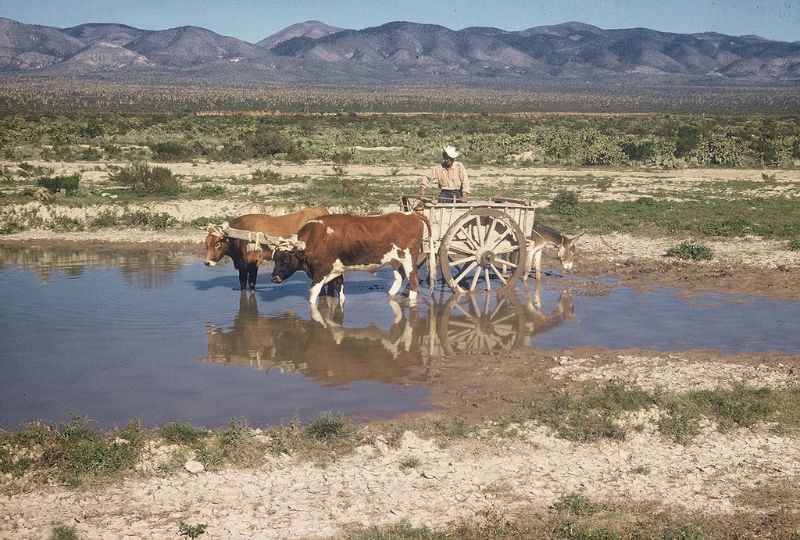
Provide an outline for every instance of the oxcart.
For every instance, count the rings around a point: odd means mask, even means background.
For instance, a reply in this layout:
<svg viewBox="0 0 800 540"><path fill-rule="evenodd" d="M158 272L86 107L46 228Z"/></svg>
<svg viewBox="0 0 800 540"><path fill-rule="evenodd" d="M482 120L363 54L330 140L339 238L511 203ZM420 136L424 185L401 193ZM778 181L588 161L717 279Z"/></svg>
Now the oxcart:
<svg viewBox="0 0 800 540"><path fill-rule="evenodd" d="M529 271L528 258L529 234L534 221L535 208L530 201L497 197L489 201L459 202L441 202L436 199L403 196L401 200L402 211L417 211L423 214L430 224L430 234L426 227L422 245L422 255L417 267L428 266L428 285L432 288L439 271L445 283L455 292L460 293L494 289L500 292L513 289L517 281ZM295 239L286 239L265 234L231 228L225 223L219 228L224 235L248 241L248 250L261 250L263 246L269 249L287 242L297 243Z"/></svg>
<svg viewBox="0 0 800 540"><path fill-rule="evenodd" d="M498 197L490 201L458 202L441 202L437 199L403 196L401 203L403 211L420 211L429 221L431 230L423 242L423 251L428 269L429 283L433 283L439 270L444 280L454 292L473 292L480 289L492 290L494 279L498 282L497 290L501 292L512 289L517 281L528 272L528 237L534 222L535 208L530 201Z"/></svg>

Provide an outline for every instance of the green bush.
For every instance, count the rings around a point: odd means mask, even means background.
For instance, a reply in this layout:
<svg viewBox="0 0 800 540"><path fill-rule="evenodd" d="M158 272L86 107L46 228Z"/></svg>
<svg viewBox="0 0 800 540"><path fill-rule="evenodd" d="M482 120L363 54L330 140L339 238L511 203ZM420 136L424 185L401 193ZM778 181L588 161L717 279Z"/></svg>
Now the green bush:
<svg viewBox="0 0 800 540"><path fill-rule="evenodd" d="M45 188L51 193L55 193L63 190L65 192L73 192L77 190L79 186L80 179L78 175L67 176L47 177L37 179L37 185Z"/></svg>
<svg viewBox="0 0 800 540"><path fill-rule="evenodd" d="M669 248L666 254L667 256L676 257L681 259L700 260L710 260L713 256L713 251L707 246L701 243L688 241Z"/></svg>
<svg viewBox="0 0 800 540"><path fill-rule="evenodd" d="M342 415L329 412L324 412L319 416L304 429L304 434L311 438L321 440L329 440L344 436L347 432L347 423Z"/></svg>
<svg viewBox="0 0 800 540"><path fill-rule="evenodd" d="M180 182L173 174L170 170L164 167L151 167L145 162L135 162L123 168L116 172L109 175L109 179L122 185L130 187L135 193L144 194L176 194L182 191Z"/></svg>
<svg viewBox="0 0 800 540"><path fill-rule="evenodd" d="M193 152L191 148L179 142L161 142L149 145L153 155L153 159L160 161L175 161L188 160L193 156Z"/></svg>
<svg viewBox="0 0 800 540"><path fill-rule="evenodd" d="M281 174L279 172L268 169L258 169L252 173L252 184L274 184L280 182L281 178Z"/></svg>
<svg viewBox="0 0 800 540"><path fill-rule="evenodd" d="M789 241L787 245L787 249L791 251L800 251L800 239L794 239L790 241Z"/></svg>
<svg viewBox="0 0 800 540"><path fill-rule="evenodd" d="M550 203L549 208L552 212L563 215L573 215L577 213L578 197L575 192L565 191L559 193Z"/></svg>

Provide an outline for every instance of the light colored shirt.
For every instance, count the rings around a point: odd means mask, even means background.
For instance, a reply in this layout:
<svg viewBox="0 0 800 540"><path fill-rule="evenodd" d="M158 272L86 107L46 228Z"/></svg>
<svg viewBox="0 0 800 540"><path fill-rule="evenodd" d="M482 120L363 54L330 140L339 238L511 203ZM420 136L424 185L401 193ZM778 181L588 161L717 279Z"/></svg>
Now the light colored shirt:
<svg viewBox="0 0 800 540"><path fill-rule="evenodd" d="M470 193L470 188L469 179L464 165L458 161L454 161L451 167L447 169L440 164L429 169L422 174L421 189L423 191L429 187L435 179L438 184L439 188L445 190L461 190L466 194Z"/></svg>

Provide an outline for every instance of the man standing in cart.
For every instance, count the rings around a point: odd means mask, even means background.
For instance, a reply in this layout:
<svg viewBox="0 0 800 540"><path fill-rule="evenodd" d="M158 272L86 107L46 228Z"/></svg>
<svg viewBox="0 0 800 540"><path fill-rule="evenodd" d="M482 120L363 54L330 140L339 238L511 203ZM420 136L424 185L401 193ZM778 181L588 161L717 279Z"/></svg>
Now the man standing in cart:
<svg viewBox="0 0 800 540"><path fill-rule="evenodd" d="M455 159L460 155L454 147L448 145L442 147L442 162L423 172L420 187L421 196L431 184L434 179L440 187L439 202L467 202L470 191L469 179L464 165Z"/></svg>

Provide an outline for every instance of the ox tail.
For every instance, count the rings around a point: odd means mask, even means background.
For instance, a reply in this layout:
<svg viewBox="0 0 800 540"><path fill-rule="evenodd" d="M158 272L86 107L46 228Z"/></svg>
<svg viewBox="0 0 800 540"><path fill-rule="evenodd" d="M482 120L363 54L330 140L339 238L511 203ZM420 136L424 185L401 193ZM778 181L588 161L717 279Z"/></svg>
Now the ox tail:
<svg viewBox="0 0 800 540"><path fill-rule="evenodd" d="M433 293L436 280L436 270L434 248L434 242L431 224L427 217L420 212L414 211L413 215L423 221L427 229L428 235L428 252L427 256L428 276L428 287L430 292Z"/></svg>

